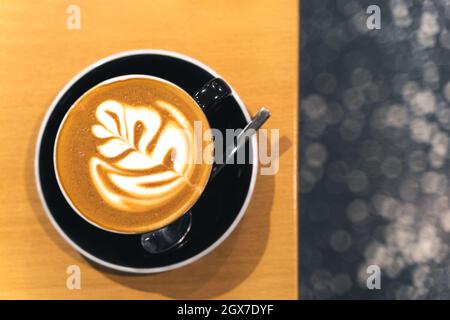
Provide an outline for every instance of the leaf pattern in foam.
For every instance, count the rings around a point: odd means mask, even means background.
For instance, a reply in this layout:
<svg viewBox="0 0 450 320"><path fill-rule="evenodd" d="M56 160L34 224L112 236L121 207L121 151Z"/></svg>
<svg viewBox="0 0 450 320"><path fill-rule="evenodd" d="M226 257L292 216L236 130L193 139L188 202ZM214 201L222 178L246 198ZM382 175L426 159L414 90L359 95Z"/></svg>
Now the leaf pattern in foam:
<svg viewBox="0 0 450 320"><path fill-rule="evenodd" d="M96 110L96 116L99 123L92 126L92 134L98 138L106 140L97 147L98 152L103 156L107 158L114 158L128 152L123 158L116 162L116 166L122 169L134 170L147 169L160 164L159 159L148 154L147 149L148 145L161 127L161 118L158 112L147 107L133 107L125 105L113 100L108 100L101 103ZM138 124L142 126L140 136L135 135L135 130Z"/></svg>
<svg viewBox="0 0 450 320"><path fill-rule="evenodd" d="M107 100L98 105L96 112L97 122L91 128L92 133L98 140L97 150L101 157L95 156L91 157L89 164L92 180L103 199L112 206L120 210L139 211L147 210L149 206L158 205L172 198L175 192L185 185L186 181L185 177L192 169L188 161L193 151L191 147L193 139L192 131L189 122L177 108L169 103L159 104L153 106L132 106L113 100ZM174 156L169 171L145 173L136 170L147 169L166 163L167 155ZM116 189L110 187L111 182L118 189L126 192L118 193ZM172 115L164 118L164 124L161 114L168 114ZM101 173L106 172L107 177Z"/></svg>

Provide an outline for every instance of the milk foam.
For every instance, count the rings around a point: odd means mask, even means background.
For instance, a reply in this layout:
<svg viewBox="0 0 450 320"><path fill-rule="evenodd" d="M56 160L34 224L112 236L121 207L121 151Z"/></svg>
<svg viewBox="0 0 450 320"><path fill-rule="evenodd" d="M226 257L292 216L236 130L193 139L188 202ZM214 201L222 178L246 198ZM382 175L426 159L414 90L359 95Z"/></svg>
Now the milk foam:
<svg viewBox="0 0 450 320"><path fill-rule="evenodd" d="M95 112L97 123L92 126L91 131L98 141L96 145L98 154L89 159L89 170L92 181L96 189L106 203L117 209L132 212L140 212L171 199L172 195L188 184L193 171L192 158L193 131L189 120L175 106L168 102L160 100L155 102L155 106L132 106L113 100L107 100L99 104ZM169 156L170 162L166 163Z"/></svg>

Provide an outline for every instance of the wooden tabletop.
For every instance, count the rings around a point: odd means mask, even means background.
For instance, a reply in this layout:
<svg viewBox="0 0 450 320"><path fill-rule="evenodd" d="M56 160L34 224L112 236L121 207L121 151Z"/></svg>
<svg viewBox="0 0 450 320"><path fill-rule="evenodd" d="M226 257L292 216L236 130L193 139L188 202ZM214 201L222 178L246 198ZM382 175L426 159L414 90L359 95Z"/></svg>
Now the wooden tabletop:
<svg viewBox="0 0 450 320"><path fill-rule="evenodd" d="M68 1L22 1L4 0L0 7L0 130L2 142L0 152L0 298L123 299L164 299L168 298L191 299L296 299L298 290L297 265L297 207L296 203L297 145L298 26L299 22L298 0L189 1L163 0L143 1L75 1L81 10L81 29L70 30L66 27ZM275 176L258 176L255 192L245 217L235 231L219 248L200 260L183 268L161 274L140 276L118 273L92 266L60 237L47 218L37 195L34 178L34 156L37 133L44 115L57 92L79 71L100 58L122 51L143 48L155 48L176 51L193 57L212 67L234 87L253 115L262 106L267 106L273 113L265 128L280 128L280 169ZM66 288L67 268L71 265L79 265L81 272L81 289L70 290Z"/></svg>

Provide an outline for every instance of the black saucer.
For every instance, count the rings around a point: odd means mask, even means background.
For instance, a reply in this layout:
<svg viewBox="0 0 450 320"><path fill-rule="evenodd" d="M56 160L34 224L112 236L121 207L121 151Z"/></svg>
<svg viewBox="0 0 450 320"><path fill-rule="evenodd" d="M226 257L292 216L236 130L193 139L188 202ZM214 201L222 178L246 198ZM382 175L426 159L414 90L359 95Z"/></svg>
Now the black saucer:
<svg viewBox="0 0 450 320"><path fill-rule="evenodd" d="M56 99L43 125L38 143L37 162L37 181L43 203L48 215L62 236L80 252L90 259L105 266L123 271L142 273L160 272L182 266L202 256L218 245L232 230L242 216L252 192L256 167L249 163L242 165L228 165L207 187L204 193L193 208L193 222L188 241L182 246L172 251L156 255L147 253L140 245L140 235L121 235L102 230L88 223L72 210L58 187L53 167L53 151L55 138L59 125L70 106L85 92L93 86L107 79L128 74L140 74L160 77L176 84L192 95L205 83L216 76L213 72L195 61L175 54L149 50L131 52L115 56L101 61L73 80ZM223 130L227 128L243 128L247 122L243 105L234 97L228 97L221 108L208 114L211 127ZM252 147L256 146L253 140Z"/></svg>

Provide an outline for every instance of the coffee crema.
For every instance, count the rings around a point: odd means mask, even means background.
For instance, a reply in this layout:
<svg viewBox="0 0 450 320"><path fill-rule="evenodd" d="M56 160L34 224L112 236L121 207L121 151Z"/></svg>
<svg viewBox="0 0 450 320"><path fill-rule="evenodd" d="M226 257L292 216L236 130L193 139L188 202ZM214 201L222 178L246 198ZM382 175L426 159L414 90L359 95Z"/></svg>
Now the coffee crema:
<svg viewBox="0 0 450 320"><path fill-rule="evenodd" d="M210 150L212 160L213 150L211 137L208 133L210 128L206 116L193 99L185 92L172 84L153 78L133 77L108 81L89 90L72 105L63 121L59 130L55 147L55 167L60 186L73 207L87 220L107 230L124 233L137 233L155 230L174 221L191 208L201 195L208 181L212 166L208 161L199 163L192 158L202 150ZM202 133L201 140L194 136L194 121L200 121Z"/></svg>

